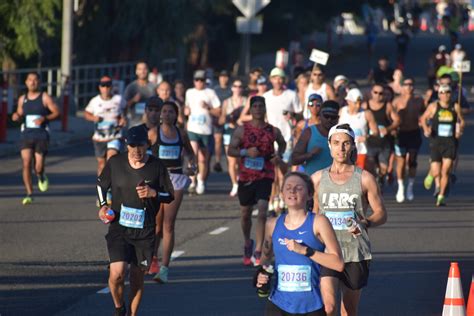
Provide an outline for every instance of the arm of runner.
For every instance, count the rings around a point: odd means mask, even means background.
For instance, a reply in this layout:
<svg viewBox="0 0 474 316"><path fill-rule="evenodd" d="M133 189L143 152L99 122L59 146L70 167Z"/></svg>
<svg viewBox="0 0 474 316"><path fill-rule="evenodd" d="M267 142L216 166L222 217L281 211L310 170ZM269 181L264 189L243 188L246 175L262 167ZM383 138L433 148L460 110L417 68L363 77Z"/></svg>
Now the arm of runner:
<svg viewBox="0 0 474 316"><path fill-rule="evenodd" d="M320 171L318 171L312 175L311 178L314 184L314 192L315 192L313 196L313 213L318 214L320 213L318 196L320 180L321 180L321 176L322 172Z"/></svg>
<svg viewBox="0 0 474 316"><path fill-rule="evenodd" d="M373 227L383 225L387 220L387 214L380 190L375 178L372 174L365 170L363 170L361 179L362 185L362 191L366 194L368 203L373 212L371 215L361 221L366 227Z"/></svg>
<svg viewBox="0 0 474 316"><path fill-rule="evenodd" d="M456 131L456 138L458 139L462 136L464 129L465 125L465 121L463 115L461 107L457 102L455 105L455 110L457 114L457 117L459 125L459 129L460 130Z"/></svg>
<svg viewBox="0 0 474 316"><path fill-rule="evenodd" d="M278 128L274 127L274 131L276 135L276 141L278 145L278 152L271 160L275 167L276 166L280 168L282 173L285 174L287 170L287 165L282 159L284 152L285 154L286 146L286 142L282 135L280 130Z"/></svg>
<svg viewBox="0 0 474 316"><path fill-rule="evenodd" d="M394 106L390 103L388 103L387 106L388 115L392 121L392 123L391 125L387 127L387 133L389 133L397 130L400 124L400 118L398 114L394 109Z"/></svg>
<svg viewBox="0 0 474 316"><path fill-rule="evenodd" d="M238 123L241 123L246 122L252 120L252 116L253 115L249 114L250 104L250 98L248 98L245 105L239 118Z"/></svg>
<svg viewBox="0 0 474 316"><path fill-rule="evenodd" d="M313 229L317 238L325 245L325 249L324 253L317 252L310 258L319 264L337 271L342 272L344 268L344 263L342 253L334 231L328 219L323 215L316 215L313 225Z"/></svg>
<svg viewBox="0 0 474 316"><path fill-rule="evenodd" d="M171 203L174 199L174 189L168 172L165 166L161 163L160 164L160 175L159 184L158 188L154 188L157 192L157 198L160 203L164 203L167 204Z"/></svg>
<svg viewBox="0 0 474 316"><path fill-rule="evenodd" d="M100 175L98 176L97 181L97 193L100 207L106 206L107 204L107 192L108 190L111 186L111 168L110 166L113 159L109 159L106 163Z"/></svg>
<svg viewBox="0 0 474 316"><path fill-rule="evenodd" d="M261 267L263 267L271 265L274 254L273 252L272 237L273 232L276 224L276 218L268 218L265 227L265 235L263 244L261 257L260 259ZM268 283L270 278L267 274L262 273L258 273L255 286L259 288Z"/></svg>
<svg viewBox="0 0 474 316"><path fill-rule="evenodd" d="M17 121L20 120L23 115L23 109L24 95L23 95L19 97L17 105L17 110L12 115L12 119L13 121Z"/></svg>
<svg viewBox="0 0 474 316"><path fill-rule="evenodd" d="M420 120L419 118L420 124L423 129L425 137L430 137L431 133L431 128L432 127L428 126L427 121L432 118L436 109L436 103L431 103L423 114L420 118Z"/></svg>
<svg viewBox="0 0 474 316"><path fill-rule="evenodd" d="M313 152L306 152L306 150L309 140L311 136L311 129L307 128L303 132L299 138L298 141L294 147L293 150L290 160L291 165L299 165L312 158L316 153L312 151Z"/></svg>
<svg viewBox="0 0 474 316"><path fill-rule="evenodd" d="M332 100L336 101L337 100L336 95L334 89L330 84L326 84L326 92L328 99L328 100Z"/></svg>
<svg viewBox="0 0 474 316"><path fill-rule="evenodd" d="M244 156L245 152L241 152L240 147L243 135L244 130L242 126L238 126L232 135L230 143L228 149L228 155L232 157L239 157Z"/></svg>
<svg viewBox="0 0 474 316"><path fill-rule="evenodd" d="M370 111L363 111L365 112L365 116L368 123L369 130L370 130L372 135L376 137L379 135L378 125L377 124L372 112Z"/></svg>
<svg viewBox="0 0 474 316"><path fill-rule="evenodd" d="M93 122L95 123L100 122L101 118L102 117L96 116L92 113L88 111L87 106L84 112L84 119L87 119L85 120Z"/></svg>
<svg viewBox="0 0 474 316"><path fill-rule="evenodd" d="M43 93L42 95L43 103L48 109L50 112L51 113L44 117L45 120L50 121L57 119L60 115L60 112L58 107L52 98L47 93Z"/></svg>
<svg viewBox="0 0 474 316"><path fill-rule="evenodd" d="M434 90L432 89L428 89L425 94L423 100L424 98L424 104L425 108L428 107L429 103L429 101L431 97L434 92Z"/></svg>
<svg viewBox="0 0 474 316"><path fill-rule="evenodd" d="M226 100L224 100L221 111L218 122L219 125L224 125L226 123L226 119L227 107L228 101Z"/></svg>
<svg viewBox="0 0 474 316"><path fill-rule="evenodd" d="M180 134L182 138L183 143L183 147L188 158L189 163L192 165L196 165L196 158L192 147L187 133L182 129L180 129Z"/></svg>

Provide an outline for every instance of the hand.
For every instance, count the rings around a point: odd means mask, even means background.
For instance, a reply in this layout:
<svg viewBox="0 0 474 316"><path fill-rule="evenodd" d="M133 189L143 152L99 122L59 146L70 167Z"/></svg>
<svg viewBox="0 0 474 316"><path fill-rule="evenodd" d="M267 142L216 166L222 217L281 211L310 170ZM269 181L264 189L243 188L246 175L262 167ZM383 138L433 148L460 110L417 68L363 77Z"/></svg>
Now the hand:
<svg viewBox="0 0 474 316"><path fill-rule="evenodd" d="M98 123L103 121L103 117L98 116L94 116L94 122L97 123Z"/></svg>
<svg viewBox="0 0 474 316"><path fill-rule="evenodd" d="M271 163L275 166L280 165L283 161L279 154L275 154L270 160Z"/></svg>
<svg viewBox="0 0 474 316"><path fill-rule="evenodd" d="M287 113L283 115L283 118L287 121L289 121L291 118L291 114L292 113L288 112Z"/></svg>
<svg viewBox="0 0 474 316"><path fill-rule="evenodd" d="M119 123L117 124L121 127L123 127L127 125L127 120L126 118L122 116L122 117L119 118Z"/></svg>
<svg viewBox="0 0 474 316"><path fill-rule="evenodd" d="M140 101L141 97L139 93L137 93L132 99L133 103L136 103Z"/></svg>
<svg viewBox="0 0 474 316"><path fill-rule="evenodd" d="M260 154L260 153L257 148L258 147L252 147L247 149L247 156L252 157L250 158L255 158L259 156Z"/></svg>
<svg viewBox="0 0 474 316"><path fill-rule="evenodd" d="M13 121L17 121L20 120L21 116L21 115L16 112L12 114L12 119Z"/></svg>
<svg viewBox="0 0 474 316"><path fill-rule="evenodd" d="M285 243L287 247L287 249L293 252L300 254L305 254L306 250L306 247L298 243L294 240L285 238Z"/></svg>
<svg viewBox="0 0 474 316"><path fill-rule="evenodd" d="M35 125L37 126L41 126L41 124L43 124L46 120L44 116L43 116L35 120L34 121Z"/></svg>
<svg viewBox="0 0 474 316"><path fill-rule="evenodd" d="M378 130L379 128L379 133L380 137L384 137L387 133L387 129L384 127L379 127Z"/></svg>
<svg viewBox="0 0 474 316"><path fill-rule="evenodd" d="M208 109L206 110L210 109L210 108L209 104L203 101L201 101L201 107L204 109Z"/></svg>
<svg viewBox="0 0 474 316"><path fill-rule="evenodd" d="M269 281L269 276L267 274L259 273L257 277L257 280L256 287L259 288L268 283Z"/></svg>
<svg viewBox="0 0 474 316"><path fill-rule="evenodd" d="M104 224L108 224L110 222L106 217L106 213L110 208L109 206L105 205L101 207L98 213L99 218Z"/></svg>
<svg viewBox="0 0 474 316"><path fill-rule="evenodd" d="M428 138L431 136L431 128L426 128L428 129L424 129L424 136Z"/></svg>
<svg viewBox="0 0 474 316"><path fill-rule="evenodd" d="M147 198L151 198L156 197L157 193L154 189L147 185L142 185L144 186L136 186L136 190L139 197L140 198L142 199Z"/></svg>

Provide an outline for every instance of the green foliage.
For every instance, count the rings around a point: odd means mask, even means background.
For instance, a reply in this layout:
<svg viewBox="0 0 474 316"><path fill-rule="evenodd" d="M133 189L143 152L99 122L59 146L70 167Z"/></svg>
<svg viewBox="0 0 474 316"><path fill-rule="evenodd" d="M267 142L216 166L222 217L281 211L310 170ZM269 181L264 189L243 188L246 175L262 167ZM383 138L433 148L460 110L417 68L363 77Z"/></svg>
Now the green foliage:
<svg viewBox="0 0 474 316"><path fill-rule="evenodd" d="M57 14L60 8L60 0L14 0L10 1L0 1L0 57L12 58L14 59L19 57L28 58L41 53L40 40L43 37L52 37L56 35L56 31L58 24Z"/></svg>

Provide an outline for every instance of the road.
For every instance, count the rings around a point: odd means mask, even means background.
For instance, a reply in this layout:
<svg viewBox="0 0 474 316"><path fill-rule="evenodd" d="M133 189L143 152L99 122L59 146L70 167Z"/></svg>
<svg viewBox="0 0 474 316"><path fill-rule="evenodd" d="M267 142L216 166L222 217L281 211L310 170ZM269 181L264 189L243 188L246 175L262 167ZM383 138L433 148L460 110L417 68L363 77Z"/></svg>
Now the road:
<svg viewBox="0 0 474 316"><path fill-rule="evenodd" d="M0 256L0 315L96 315L111 314L113 310L110 294L99 294L107 285L107 257L104 236L107 228L97 219L95 203L95 161L91 144L87 142L75 146L53 150L48 157L47 170L51 183L50 191L36 195L35 203L26 207L22 206L23 188L21 180L21 164L17 156L0 159L0 241L2 245ZM370 232L374 254L368 287L364 290L360 308L360 315L440 315L445 293L448 269L451 261L459 261L465 297L468 291L474 267L474 176L474 139L474 126L470 120L461 145L461 158L458 169L458 182L453 188L446 208L434 208L434 199L422 187L422 179L427 170L428 154L425 141L419 160L420 164L415 190L416 200L412 203L397 204L394 199L395 187L389 188L384 195L389 217L387 224ZM254 269L241 265L242 243L237 200L228 197L230 185L225 174L211 174L207 195L201 196L185 197L177 222L176 258L170 268L170 283L165 285L154 284L148 277L141 309L143 315L261 315L265 301L258 299L250 284ZM366 75L354 61L357 55L343 57L335 72L345 68L349 75L360 78ZM380 42L382 53L391 49L391 43L388 39ZM414 49L412 64L424 59ZM426 50L427 40L423 39L415 47ZM208 233L225 226L222 233L214 235ZM360 55L361 49L355 48L355 52ZM413 75L423 76L420 70ZM474 45L471 40L470 53Z"/></svg>

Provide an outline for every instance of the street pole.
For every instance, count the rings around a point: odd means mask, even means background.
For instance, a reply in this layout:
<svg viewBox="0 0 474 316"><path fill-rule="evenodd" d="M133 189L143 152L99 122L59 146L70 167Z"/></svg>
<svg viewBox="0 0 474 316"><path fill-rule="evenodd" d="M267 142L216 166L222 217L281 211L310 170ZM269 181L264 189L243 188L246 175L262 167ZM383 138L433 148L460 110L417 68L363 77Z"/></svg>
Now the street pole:
<svg viewBox="0 0 474 316"><path fill-rule="evenodd" d="M61 53L61 84L63 100L68 101L63 107L62 116L62 130L65 131L67 130L69 110L69 99L68 94L69 84L71 73L71 59L72 51L73 29L73 0L63 0L62 34ZM64 98L65 94L68 96Z"/></svg>

